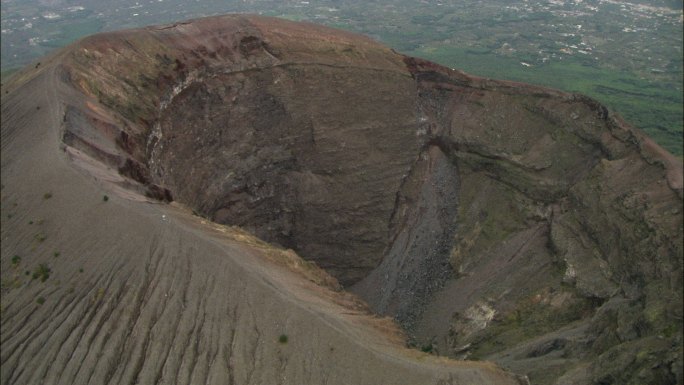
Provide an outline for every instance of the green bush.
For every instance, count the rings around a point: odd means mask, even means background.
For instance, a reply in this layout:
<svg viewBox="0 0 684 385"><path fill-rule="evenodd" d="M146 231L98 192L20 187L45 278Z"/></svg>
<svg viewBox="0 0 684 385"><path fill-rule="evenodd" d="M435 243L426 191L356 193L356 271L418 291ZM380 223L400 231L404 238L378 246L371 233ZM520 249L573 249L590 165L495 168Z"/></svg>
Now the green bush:
<svg viewBox="0 0 684 385"><path fill-rule="evenodd" d="M51 271L51 269L45 264L41 264L34 270L32 278L35 279L39 279L42 281L40 282L44 282L49 278Z"/></svg>

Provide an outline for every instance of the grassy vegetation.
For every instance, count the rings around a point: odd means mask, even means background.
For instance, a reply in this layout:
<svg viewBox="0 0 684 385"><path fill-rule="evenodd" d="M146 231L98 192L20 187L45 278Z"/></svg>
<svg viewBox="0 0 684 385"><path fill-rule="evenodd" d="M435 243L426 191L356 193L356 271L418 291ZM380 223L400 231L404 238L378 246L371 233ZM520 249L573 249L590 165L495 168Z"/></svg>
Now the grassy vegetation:
<svg viewBox="0 0 684 385"><path fill-rule="evenodd" d="M93 302L97 302L102 300L104 297L105 293L105 289L101 287L99 287L96 292L93 296Z"/></svg>
<svg viewBox="0 0 684 385"><path fill-rule="evenodd" d="M34 271L32 277L34 279L39 279L42 281L40 282L44 282L49 278L51 271L51 269L45 264L40 264Z"/></svg>

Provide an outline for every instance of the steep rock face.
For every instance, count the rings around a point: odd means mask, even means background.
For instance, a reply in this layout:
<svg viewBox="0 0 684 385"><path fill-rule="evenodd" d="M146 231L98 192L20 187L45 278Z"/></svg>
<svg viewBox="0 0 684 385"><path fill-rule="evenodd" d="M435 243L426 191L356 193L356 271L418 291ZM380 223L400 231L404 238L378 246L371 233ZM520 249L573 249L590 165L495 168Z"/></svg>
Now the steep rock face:
<svg viewBox="0 0 684 385"><path fill-rule="evenodd" d="M420 150L414 123L413 82L404 74L386 69L369 67L367 63L330 66L318 63L286 63L260 68L252 73L233 72L203 75L178 94L166 108L158 127L159 139L154 145L151 160L156 166L154 178L174 192L174 196L215 221L240 225L265 239L296 250L332 272L345 283L356 281L377 265L387 244L387 223L394 207L396 190Z"/></svg>
<svg viewBox="0 0 684 385"><path fill-rule="evenodd" d="M423 141L416 127L415 84L399 56L369 39L311 25L304 26L275 19L227 17L129 33L120 38L132 41L134 48L121 46L104 50L106 37L91 38L72 58L77 64L68 71L104 104L122 112L132 123L120 136L126 144L122 171L147 185L164 186L178 199L214 221L239 225L268 240L294 249L332 272L344 283L356 282L379 263L384 249L388 247L387 224L394 208L396 191L418 155ZM144 69L118 82L112 77L130 67ZM194 39L202 39L203 44L187 49L183 46ZM93 68L77 65L86 55ZM136 54L142 45L146 55ZM121 56L126 62L116 63Z"/></svg>
<svg viewBox="0 0 684 385"><path fill-rule="evenodd" d="M60 54L60 76L87 96L82 105L66 108L62 139L77 163L87 155L119 171L126 179L116 180L122 187L164 200L176 199L216 222L240 225L264 239L292 249L330 271L380 313L395 317L423 349L459 358L487 358L528 376L536 383L677 383L682 381L682 167L677 160L594 101L581 96L521 84L477 78L418 59L404 57L364 37L311 25L258 17L228 16L90 37Z"/></svg>
<svg viewBox="0 0 684 385"><path fill-rule="evenodd" d="M492 359L512 369L529 374L534 383L678 383L682 381L681 341L682 267L682 202L681 163L601 106L581 96L515 84L473 78L415 59L406 59L418 83L420 112L431 122L428 135L452 161L459 173L457 220L448 257L455 274L447 279L431 274L419 285L433 284L437 287L418 313L414 303L403 302L407 308L389 313L400 315L409 308L417 317L399 320L417 337L416 343L447 355ZM388 258L367 279L376 284L396 275L404 283L428 270L396 265ZM363 290L371 284L361 281L356 291L371 298L399 302L408 296L400 291L381 293ZM419 256L408 251L409 259Z"/></svg>

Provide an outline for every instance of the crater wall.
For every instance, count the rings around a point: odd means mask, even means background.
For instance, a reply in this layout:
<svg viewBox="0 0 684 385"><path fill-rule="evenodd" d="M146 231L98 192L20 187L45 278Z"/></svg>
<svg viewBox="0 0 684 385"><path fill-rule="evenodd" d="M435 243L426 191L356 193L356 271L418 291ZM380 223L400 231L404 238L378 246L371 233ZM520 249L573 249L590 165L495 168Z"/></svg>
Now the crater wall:
<svg viewBox="0 0 684 385"><path fill-rule="evenodd" d="M381 314L394 316L423 350L459 358L491 359L515 371L528 374L535 383L628 383L634 379L672 383L682 382L682 160L678 160L598 103L586 97L523 84L479 78L395 52L367 38L313 25L259 17L227 16L91 37L62 54L61 76L86 97L85 105L67 109L62 142L119 171L125 187L159 199L178 201L216 222L241 226L268 241L291 249L328 270Z"/></svg>

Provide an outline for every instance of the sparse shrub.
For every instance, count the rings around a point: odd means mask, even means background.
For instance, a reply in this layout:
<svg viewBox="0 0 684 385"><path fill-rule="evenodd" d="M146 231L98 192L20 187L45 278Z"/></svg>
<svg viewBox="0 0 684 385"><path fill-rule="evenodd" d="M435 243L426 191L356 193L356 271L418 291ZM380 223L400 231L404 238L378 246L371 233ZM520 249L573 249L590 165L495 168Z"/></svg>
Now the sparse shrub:
<svg viewBox="0 0 684 385"><path fill-rule="evenodd" d="M34 222L32 220L27 223L30 225L32 225Z"/></svg>
<svg viewBox="0 0 684 385"><path fill-rule="evenodd" d="M433 345L432 344L428 344L421 347L421 351L427 353L431 353L433 349Z"/></svg>
<svg viewBox="0 0 684 385"><path fill-rule="evenodd" d="M109 200L109 197L106 195L103 196L103 201L106 202Z"/></svg>
<svg viewBox="0 0 684 385"><path fill-rule="evenodd" d="M43 198L47 200L48 199L49 199L54 195L50 192L48 192L44 194L43 197Z"/></svg>
<svg viewBox="0 0 684 385"><path fill-rule="evenodd" d="M9 290L19 288L23 285L21 281L17 276L10 281L6 280L0 282L0 289L5 290Z"/></svg>
<svg viewBox="0 0 684 385"><path fill-rule="evenodd" d="M81 267L79 270L80 273L83 273L84 271L83 267L82 269Z"/></svg>
<svg viewBox="0 0 684 385"><path fill-rule="evenodd" d="M670 324L664 329L662 333L666 338L670 338L676 334L679 329L680 331L680 325L674 324Z"/></svg>
<svg viewBox="0 0 684 385"><path fill-rule="evenodd" d="M41 305L45 302L45 298L43 297L38 297L36 301L39 305Z"/></svg>
<svg viewBox="0 0 684 385"><path fill-rule="evenodd" d="M61 253L59 251L55 251L53 254L53 255L55 258L59 257Z"/></svg>
<svg viewBox="0 0 684 385"><path fill-rule="evenodd" d="M11 214L7 214L7 218L10 219L13 217L13 214L9 213Z"/></svg>
<svg viewBox="0 0 684 385"><path fill-rule="evenodd" d="M47 236L45 234L41 233L35 235L35 239L39 242L42 242L46 240Z"/></svg>
<svg viewBox="0 0 684 385"><path fill-rule="evenodd" d="M42 281L40 282L44 282L49 278L51 271L51 269L45 264L40 264L34 271L32 277L34 279L39 279Z"/></svg>
<svg viewBox="0 0 684 385"><path fill-rule="evenodd" d="M11 262L13 266L17 266L21 261L21 257L17 255L15 255L11 258Z"/></svg>
<svg viewBox="0 0 684 385"><path fill-rule="evenodd" d="M104 297L105 293L105 289L101 287L99 288L98 288L96 292L93 296L93 300L96 302L102 300Z"/></svg>
<svg viewBox="0 0 684 385"><path fill-rule="evenodd" d="M281 334L278 339L278 342L282 344L286 344L288 341L288 336L285 334Z"/></svg>

